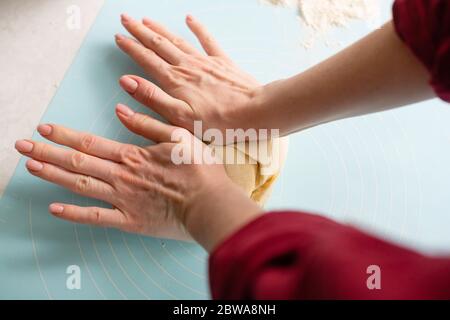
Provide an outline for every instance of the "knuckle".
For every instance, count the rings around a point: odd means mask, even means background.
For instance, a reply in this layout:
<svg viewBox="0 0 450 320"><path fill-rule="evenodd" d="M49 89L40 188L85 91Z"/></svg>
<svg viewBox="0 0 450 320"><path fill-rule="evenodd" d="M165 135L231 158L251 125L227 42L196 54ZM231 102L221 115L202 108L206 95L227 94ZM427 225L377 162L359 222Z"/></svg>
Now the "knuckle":
<svg viewBox="0 0 450 320"><path fill-rule="evenodd" d="M208 65L204 65L202 68L205 73L209 74L213 74L214 72L214 68L212 66Z"/></svg>
<svg viewBox="0 0 450 320"><path fill-rule="evenodd" d="M180 70L183 73L187 74L191 74L195 72L196 71L201 70L201 67L208 63L208 58L206 58L202 56L190 56L188 54L184 60L183 67L185 67Z"/></svg>
<svg viewBox="0 0 450 320"><path fill-rule="evenodd" d="M220 67L221 67L227 71L232 71L232 62L225 57L219 56L214 56L210 58L213 61Z"/></svg>
<svg viewBox="0 0 450 320"><path fill-rule="evenodd" d="M140 188L141 182L138 176L139 173L131 168L127 168L129 169L118 172L115 178L116 180L115 182L119 188L122 195L134 196L136 191ZM129 205L126 200L122 200L124 206ZM126 165L129 166L131 165Z"/></svg>
<svg viewBox="0 0 450 320"><path fill-rule="evenodd" d="M205 36L204 40L206 44L213 44L214 42L214 38L210 35L209 34Z"/></svg>
<svg viewBox="0 0 450 320"><path fill-rule="evenodd" d="M139 114L135 114L134 118L133 119L133 125L135 129L139 131L144 128L146 128L149 124L150 119L147 115Z"/></svg>
<svg viewBox="0 0 450 320"><path fill-rule="evenodd" d="M121 159L124 161L132 159L134 159L140 156L140 148L136 146L131 145L127 145L123 147L120 152L121 155Z"/></svg>
<svg viewBox="0 0 450 320"><path fill-rule="evenodd" d="M171 122L175 125L182 127L191 127L193 122L193 119L190 106L186 104L186 106L178 108L175 109L171 111Z"/></svg>
<svg viewBox="0 0 450 320"><path fill-rule="evenodd" d="M181 66L172 66L165 74L165 78L168 83L172 85L174 85L178 83L181 75L183 74L185 68Z"/></svg>
<svg viewBox="0 0 450 320"><path fill-rule="evenodd" d="M75 186L75 191L79 193L84 193L88 191L91 187L92 182L92 178L88 176L80 176L82 177L77 178Z"/></svg>
<svg viewBox="0 0 450 320"><path fill-rule="evenodd" d="M161 46L164 41L164 38L163 37L159 35L154 35L156 36L151 37L150 41L152 46L157 47Z"/></svg>
<svg viewBox="0 0 450 320"><path fill-rule="evenodd" d="M39 144L36 152L37 157L39 157L41 159L47 159L49 154L49 145L45 144Z"/></svg>
<svg viewBox="0 0 450 320"><path fill-rule="evenodd" d="M93 135L89 134L84 134L86 135L82 136L80 143L82 148L82 150L88 151L91 150L95 142L95 138Z"/></svg>
<svg viewBox="0 0 450 320"><path fill-rule="evenodd" d="M113 173L113 177L114 177L119 181L126 181L129 174L127 171L123 170L118 170Z"/></svg>
<svg viewBox="0 0 450 320"><path fill-rule="evenodd" d="M129 156L129 155L134 153L135 151L135 146L131 145L125 145L121 148L120 153L123 158L125 158Z"/></svg>
<svg viewBox="0 0 450 320"><path fill-rule="evenodd" d="M101 222L101 213L100 208L92 208L91 210L92 222L95 224L100 224Z"/></svg>
<svg viewBox="0 0 450 320"><path fill-rule="evenodd" d="M178 47L184 45L184 40L182 38L176 37L174 38L173 38L171 42L176 46Z"/></svg>
<svg viewBox="0 0 450 320"><path fill-rule="evenodd" d="M156 70L157 68L158 73L163 74L164 74L168 71L166 66L165 64L161 62L162 63L158 63L156 66Z"/></svg>
<svg viewBox="0 0 450 320"><path fill-rule="evenodd" d="M109 171L107 172L109 177L115 178L119 177L122 171L120 166L114 166L107 170Z"/></svg>
<svg viewBox="0 0 450 320"><path fill-rule="evenodd" d="M81 153L79 152L75 152L71 154L70 159L70 164L72 169L80 169L80 168L83 164L85 160L85 156Z"/></svg>
<svg viewBox="0 0 450 320"><path fill-rule="evenodd" d="M175 84L177 80L177 76L175 76L173 72L170 72L165 75L165 80L171 85Z"/></svg>
<svg viewBox="0 0 450 320"><path fill-rule="evenodd" d="M144 103L151 103L151 102L154 97L154 96L156 89L155 87L150 85L146 85L142 90L141 94L144 101Z"/></svg>

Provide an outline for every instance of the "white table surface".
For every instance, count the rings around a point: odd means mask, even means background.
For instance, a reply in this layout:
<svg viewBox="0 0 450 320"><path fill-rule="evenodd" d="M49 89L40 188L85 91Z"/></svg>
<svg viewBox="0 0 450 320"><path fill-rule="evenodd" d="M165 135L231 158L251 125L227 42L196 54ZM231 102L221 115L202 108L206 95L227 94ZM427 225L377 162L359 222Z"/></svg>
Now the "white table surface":
<svg viewBox="0 0 450 320"><path fill-rule="evenodd" d="M32 133L57 89L95 18L105 0L1 0L0 5L0 99L0 197L3 192L17 165L20 156L13 148L14 142L18 139L31 137ZM67 11L73 4L79 7L81 20L80 29L70 29L66 23L71 16Z"/></svg>

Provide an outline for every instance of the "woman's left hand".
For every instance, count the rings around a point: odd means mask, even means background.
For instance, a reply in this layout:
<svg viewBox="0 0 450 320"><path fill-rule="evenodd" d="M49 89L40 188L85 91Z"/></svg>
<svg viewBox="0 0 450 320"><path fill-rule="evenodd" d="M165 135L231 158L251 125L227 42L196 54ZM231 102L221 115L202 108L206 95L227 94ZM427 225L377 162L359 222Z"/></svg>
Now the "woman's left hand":
<svg viewBox="0 0 450 320"><path fill-rule="evenodd" d="M72 148L68 149L36 141L24 140L16 142L16 149L24 155L31 158L26 164L30 173L40 178L62 186L81 195L98 199L112 204L113 208L81 207L75 205L55 203L50 205L49 211L58 217L75 222L117 228L125 231L159 237L183 240L190 240L191 236L185 226L190 208L211 197L211 193L226 189L236 188L227 176L222 165L216 164L189 164L175 165L172 156L172 149L177 143L171 141L173 132L178 129L181 133L193 138L194 143L189 143L183 146L193 152L198 149L203 152L207 146L195 138L186 130L165 124L146 115L137 113L122 105L117 105L117 115L126 127L136 133L156 142L154 146L142 147L117 142L89 134L79 132L57 125L40 125L38 130L42 136L51 141Z"/></svg>

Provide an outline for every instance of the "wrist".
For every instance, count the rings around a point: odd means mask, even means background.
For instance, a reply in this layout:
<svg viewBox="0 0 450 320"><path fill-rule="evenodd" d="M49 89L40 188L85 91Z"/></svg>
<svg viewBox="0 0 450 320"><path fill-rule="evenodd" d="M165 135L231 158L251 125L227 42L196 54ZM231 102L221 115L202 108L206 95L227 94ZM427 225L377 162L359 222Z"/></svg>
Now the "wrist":
<svg viewBox="0 0 450 320"><path fill-rule="evenodd" d="M271 108L270 105L270 97L267 85L263 85L258 87L254 89L252 93L252 97L250 100L248 110L250 110L247 115L248 123L250 124L246 128L263 129L280 129L274 127L270 117Z"/></svg>
<svg viewBox="0 0 450 320"><path fill-rule="evenodd" d="M246 95L246 102L243 104L238 104L234 106L230 106L227 110L226 116L221 118L225 120L227 130L228 129L242 129L246 130L251 129L264 129L268 128L266 118L267 120L266 111L269 109L265 100L266 96L264 92L266 90L265 86L259 85L247 90Z"/></svg>
<svg viewBox="0 0 450 320"><path fill-rule="evenodd" d="M255 202L248 198L243 191L228 179L227 180L205 186L202 191L198 192L189 205L185 212L183 224L189 234L209 252L210 252L220 243L247 223L260 215L263 211Z"/></svg>
<svg viewBox="0 0 450 320"><path fill-rule="evenodd" d="M260 87L256 89L252 101L251 111L252 109L252 121L255 123L254 128L259 129L278 129L281 137L290 133L286 125L285 116L285 105L288 101L285 93L286 79L275 81Z"/></svg>

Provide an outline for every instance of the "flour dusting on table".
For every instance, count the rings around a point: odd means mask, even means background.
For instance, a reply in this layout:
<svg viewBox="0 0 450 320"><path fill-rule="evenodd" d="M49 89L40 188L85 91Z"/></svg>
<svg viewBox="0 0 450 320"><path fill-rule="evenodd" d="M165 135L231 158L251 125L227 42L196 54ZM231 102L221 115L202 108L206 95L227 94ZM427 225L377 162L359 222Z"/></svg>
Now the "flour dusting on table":
<svg viewBox="0 0 450 320"><path fill-rule="evenodd" d="M380 7L379 0L262 0L262 2L276 6L291 7L297 10L299 18L304 26L308 27L308 37L303 41L303 45L307 48L313 46L316 38L325 37L331 29L346 27L353 21L364 21L370 26L376 26L380 18ZM331 43L328 39L325 44L328 45Z"/></svg>

